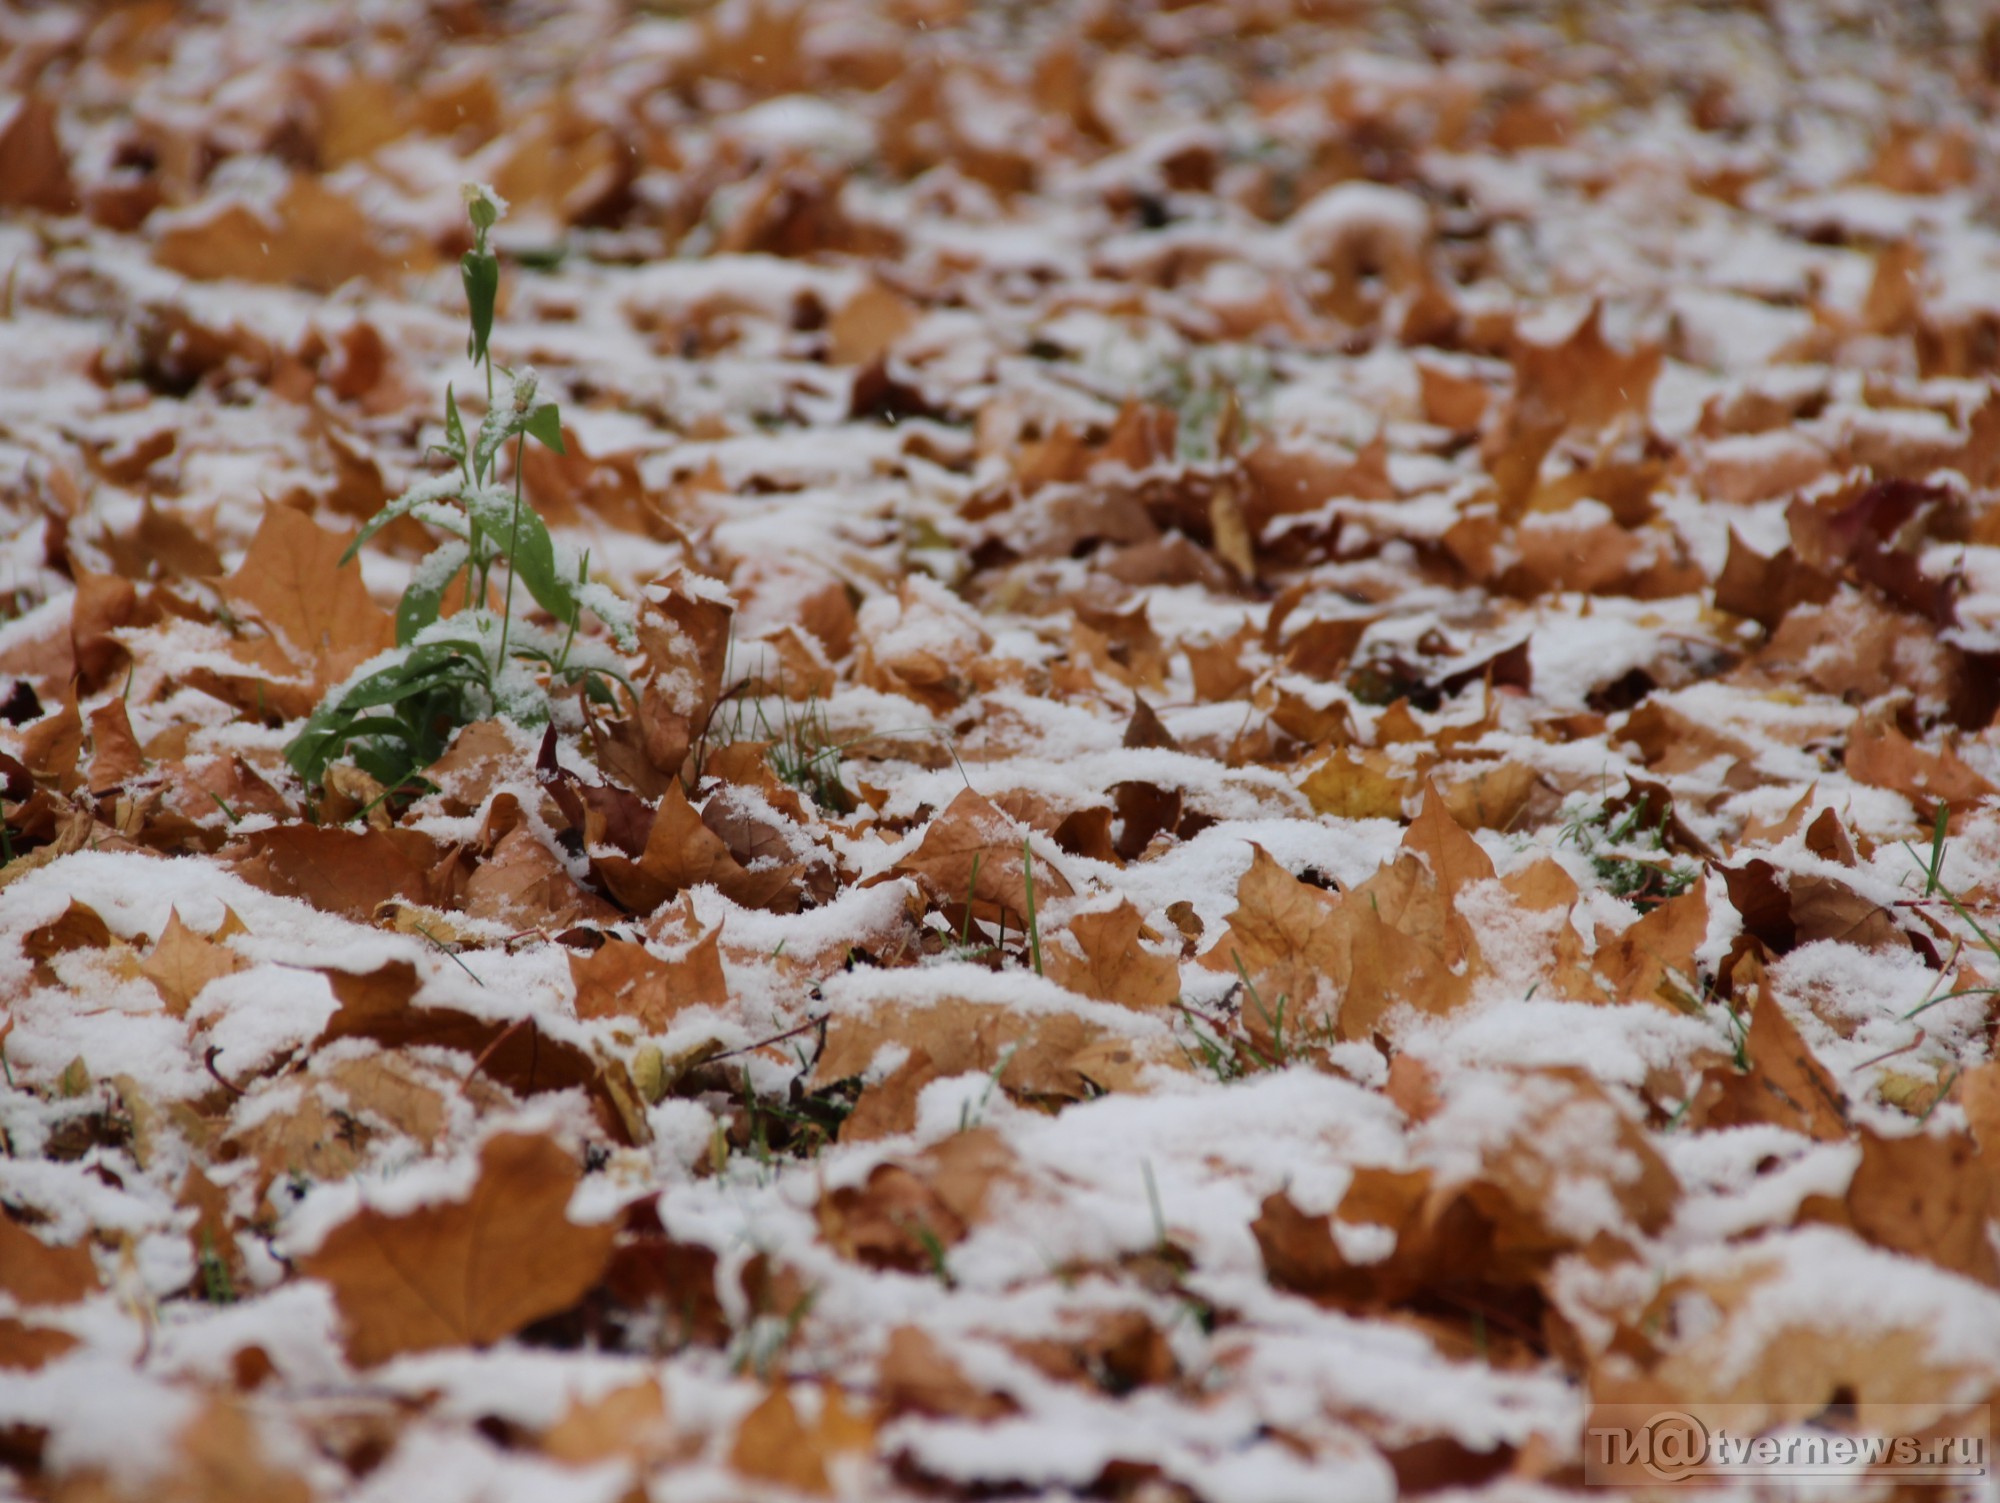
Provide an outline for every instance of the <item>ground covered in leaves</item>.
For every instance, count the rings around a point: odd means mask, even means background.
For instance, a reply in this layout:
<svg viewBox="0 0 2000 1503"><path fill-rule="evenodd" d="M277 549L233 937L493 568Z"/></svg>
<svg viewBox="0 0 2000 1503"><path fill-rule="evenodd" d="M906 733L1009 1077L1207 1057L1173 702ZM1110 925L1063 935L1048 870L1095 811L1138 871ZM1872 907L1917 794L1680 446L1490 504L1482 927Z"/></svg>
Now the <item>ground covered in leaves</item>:
<svg viewBox="0 0 2000 1503"><path fill-rule="evenodd" d="M1994 111L2000 40L1964 6L1226 3L198 4L146 0L0 14L0 713L6 849L0 875L0 1486L66 1499L1104 1498L1262 1503L1459 1489L1538 1500L1579 1486L1585 1399L1741 1403L1767 1422L1906 1403L1932 1421L2000 1395L2000 797L2000 230ZM407 519L340 564L360 523L429 469L447 384L477 413L458 269L468 177L508 198L497 354L561 401L567 453L528 455L525 496L640 620L616 704L563 698L551 727L469 723L419 786L385 790L347 763L302 787L282 749L324 694L394 641L393 608L434 535Z"/></svg>

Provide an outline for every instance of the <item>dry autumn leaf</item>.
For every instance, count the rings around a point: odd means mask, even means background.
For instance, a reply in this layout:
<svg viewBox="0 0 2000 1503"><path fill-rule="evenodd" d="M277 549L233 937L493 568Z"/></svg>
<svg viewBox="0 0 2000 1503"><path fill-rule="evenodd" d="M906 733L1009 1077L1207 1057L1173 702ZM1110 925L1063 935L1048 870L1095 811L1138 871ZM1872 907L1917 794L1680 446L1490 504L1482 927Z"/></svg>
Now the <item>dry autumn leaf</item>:
<svg viewBox="0 0 2000 1503"><path fill-rule="evenodd" d="M351 539L324 531L306 515L285 506L269 505L241 565L221 583L222 592L238 610L271 631L322 687L342 679L358 664L394 642L394 627L390 614L372 601L355 564L341 565L341 556Z"/></svg>
<svg viewBox="0 0 2000 1503"><path fill-rule="evenodd" d="M47 1243L6 1215L0 1215L0 1287L25 1306L73 1304L100 1287L94 1260L86 1246L60 1246Z"/></svg>
<svg viewBox="0 0 2000 1503"><path fill-rule="evenodd" d="M895 870L918 877L935 903L970 905L981 917L1004 915L1012 928L1024 929L1029 906L1028 886L1031 874L1038 901L1069 896L1074 890L1062 874L1040 857L1034 856L1022 830L989 801L968 787L932 822L917 849L901 861Z"/></svg>
<svg viewBox="0 0 2000 1503"><path fill-rule="evenodd" d="M0 671L0 1493L64 1500L536 1494L978 1498L1504 1497L1586 1484L1571 1394L1820 1427L1910 1420L1925 1437L2000 1396L2000 958L2000 328L1990 152L2000 30L1983 6L1526 6L1493 0L1263 4L976 6L953 0L273 8L144 0L0 18L0 326ZM322 762L303 722L353 712L363 733Z"/></svg>
<svg viewBox="0 0 2000 1503"><path fill-rule="evenodd" d="M1136 907L1126 901L1114 909L1093 911L1073 916L1064 932L1075 947L1055 939L1045 942L1048 978L1082 995L1139 1009L1169 1007L1181 993L1177 960L1148 948L1141 940L1154 939Z"/></svg>
<svg viewBox="0 0 2000 1503"><path fill-rule="evenodd" d="M739 1474L760 1481L776 1483L817 1497L835 1494L834 1477L844 1459L861 1457L874 1448L875 1422L865 1406L850 1407L843 1390L829 1382L816 1393L816 1413L810 1422L801 1417L788 1384L780 1383L741 1421L730 1455L730 1463Z"/></svg>
<svg viewBox="0 0 2000 1503"><path fill-rule="evenodd" d="M374 1366L397 1354L460 1345L486 1346L572 1304L597 1282L610 1256L614 1231L606 1225L580 1226L567 1220L567 1207L582 1173L573 1158L544 1137L500 1133L482 1148L477 1177L468 1196L395 1215L365 1208L333 1230L316 1251L299 1260L302 1273L330 1284L340 1307L349 1357L359 1366Z"/></svg>
<svg viewBox="0 0 2000 1503"><path fill-rule="evenodd" d="M727 984L720 960L719 929L710 931L675 958L661 958L640 944L610 938L588 956L570 955L569 966L576 989L578 1016L585 1018L620 1017L632 1019L646 1032L664 1032L676 1013L693 1006L719 1006L728 1000Z"/></svg>
<svg viewBox="0 0 2000 1503"><path fill-rule="evenodd" d="M141 968L158 989L170 1013L180 1017L208 983L246 968L248 961L222 941L237 933L248 932L234 914L225 910L224 920L211 936L202 936L184 925L176 909L170 909L169 920Z"/></svg>

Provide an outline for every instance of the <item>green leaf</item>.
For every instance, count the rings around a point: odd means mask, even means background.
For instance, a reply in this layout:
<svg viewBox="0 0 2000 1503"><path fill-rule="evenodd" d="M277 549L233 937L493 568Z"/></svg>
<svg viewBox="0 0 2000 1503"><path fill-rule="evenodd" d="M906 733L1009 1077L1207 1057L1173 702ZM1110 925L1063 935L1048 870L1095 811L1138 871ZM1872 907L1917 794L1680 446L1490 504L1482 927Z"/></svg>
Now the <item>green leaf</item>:
<svg viewBox="0 0 2000 1503"><path fill-rule="evenodd" d="M566 455L557 404L549 403L537 406L526 415L522 422L522 430L559 455Z"/></svg>
<svg viewBox="0 0 2000 1503"><path fill-rule="evenodd" d="M465 431L456 403L453 389L448 383L446 410L447 451L455 461L462 463L466 453Z"/></svg>
<svg viewBox="0 0 2000 1503"><path fill-rule="evenodd" d="M408 647L420 632L440 619L444 596L470 556L466 544L454 540L433 551L417 568L397 607L396 614L397 646Z"/></svg>
<svg viewBox="0 0 2000 1503"><path fill-rule="evenodd" d="M365 524L341 557L340 565L344 567L353 560L361 548L384 527L429 502L457 498L462 485L462 475L433 476L412 486L400 496L387 503Z"/></svg>
<svg viewBox="0 0 2000 1503"><path fill-rule="evenodd" d="M494 539L516 575L538 603L558 620L567 623L582 609L570 582L559 573L553 543L543 521L530 505L516 503L511 493L488 487L467 496L469 509L482 529Z"/></svg>
<svg viewBox="0 0 2000 1503"><path fill-rule="evenodd" d="M470 251L461 257L462 280L468 300L471 334L468 343L468 357L475 361L485 360L493 323L499 278L499 261L490 253Z"/></svg>
<svg viewBox="0 0 2000 1503"><path fill-rule="evenodd" d="M502 400L483 415L472 449L472 468L475 479L482 483L491 475L496 458L508 439L521 431L518 418L513 416L511 408Z"/></svg>
<svg viewBox="0 0 2000 1503"><path fill-rule="evenodd" d="M448 683L473 684L485 681L485 664L476 654L476 645L446 640L411 650L404 659L352 685L339 701L340 711L352 712L395 704Z"/></svg>

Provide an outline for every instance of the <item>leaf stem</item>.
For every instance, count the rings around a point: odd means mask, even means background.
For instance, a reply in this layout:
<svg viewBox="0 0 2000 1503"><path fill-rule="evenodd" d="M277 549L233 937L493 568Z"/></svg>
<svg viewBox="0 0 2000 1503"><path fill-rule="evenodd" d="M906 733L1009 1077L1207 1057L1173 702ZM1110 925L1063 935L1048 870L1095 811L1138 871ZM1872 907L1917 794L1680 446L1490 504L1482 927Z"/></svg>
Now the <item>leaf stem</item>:
<svg viewBox="0 0 2000 1503"><path fill-rule="evenodd" d="M520 433L517 437L513 503L510 518L510 535L507 541L509 566L503 612L499 654L496 672L504 671L512 616L512 602L517 570L513 567L514 551L519 545L519 517L521 508L526 436Z"/></svg>

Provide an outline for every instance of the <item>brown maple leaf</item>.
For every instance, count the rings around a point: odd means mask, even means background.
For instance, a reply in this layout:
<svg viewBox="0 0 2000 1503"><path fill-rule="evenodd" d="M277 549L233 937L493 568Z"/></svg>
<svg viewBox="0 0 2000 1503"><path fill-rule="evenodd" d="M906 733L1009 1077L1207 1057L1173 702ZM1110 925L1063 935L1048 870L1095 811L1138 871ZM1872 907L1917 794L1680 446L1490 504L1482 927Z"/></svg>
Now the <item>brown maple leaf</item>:
<svg viewBox="0 0 2000 1503"><path fill-rule="evenodd" d="M299 1260L302 1273L331 1285L343 1317L347 1352L358 1366L374 1366L398 1354L450 1346L488 1346L540 1318L568 1308L596 1283L610 1256L615 1231L608 1225L579 1226L567 1220L567 1207L582 1172L572 1155L540 1135L509 1133L490 1138L481 1152L479 1176L468 1197L392 1215L367 1207L335 1228L317 1251Z"/></svg>
<svg viewBox="0 0 2000 1503"><path fill-rule="evenodd" d="M1047 976L1066 988L1091 998L1140 1009L1168 1007L1180 994L1178 961L1147 948L1140 941L1150 936L1141 913L1128 901L1122 900L1115 908L1074 915L1064 933L1075 947L1052 936L1045 944Z"/></svg>
<svg viewBox="0 0 2000 1503"><path fill-rule="evenodd" d="M729 992L719 956L720 927L706 933L676 958L660 958L643 945L611 938L589 955L569 955L579 1018L623 1017L633 1019L645 1033L664 1033L680 1010L694 1006L722 1006L729 1001Z"/></svg>
<svg viewBox="0 0 2000 1503"><path fill-rule="evenodd" d="M393 617L370 598L357 565L340 563L349 539L322 529L303 513L286 506L269 505L239 569L219 583L221 592L240 613L250 616L280 638L295 661L310 669L321 690L343 678L363 661L395 643Z"/></svg>
<svg viewBox="0 0 2000 1503"><path fill-rule="evenodd" d="M812 1495L831 1496L834 1490L827 1464L841 1453L865 1453L873 1449L876 1425L868 1406L849 1408L843 1389L829 1382L819 1389L816 1417L809 1423L800 1416L788 1383L781 1379L742 1421L730 1453L730 1464L742 1475Z"/></svg>
<svg viewBox="0 0 2000 1503"><path fill-rule="evenodd" d="M934 902L972 906L976 916L993 919L1004 918L1011 928L1024 929L1028 907L1028 850L1021 829L989 800L967 787L931 823L917 849L898 863L894 871L917 877ZM1033 857L1032 872L1037 903L1074 892L1066 878L1042 858Z"/></svg>
<svg viewBox="0 0 2000 1503"><path fill-rule="evenodd" d="M220 941L247 930L233 912L225 910L225 919L212 936L202 936L187 927L175 909L171 908L168 921L141 969L162 995L171 1016L184 1016L193 1000L209 982L247 968L249 961Z"/></svg>

